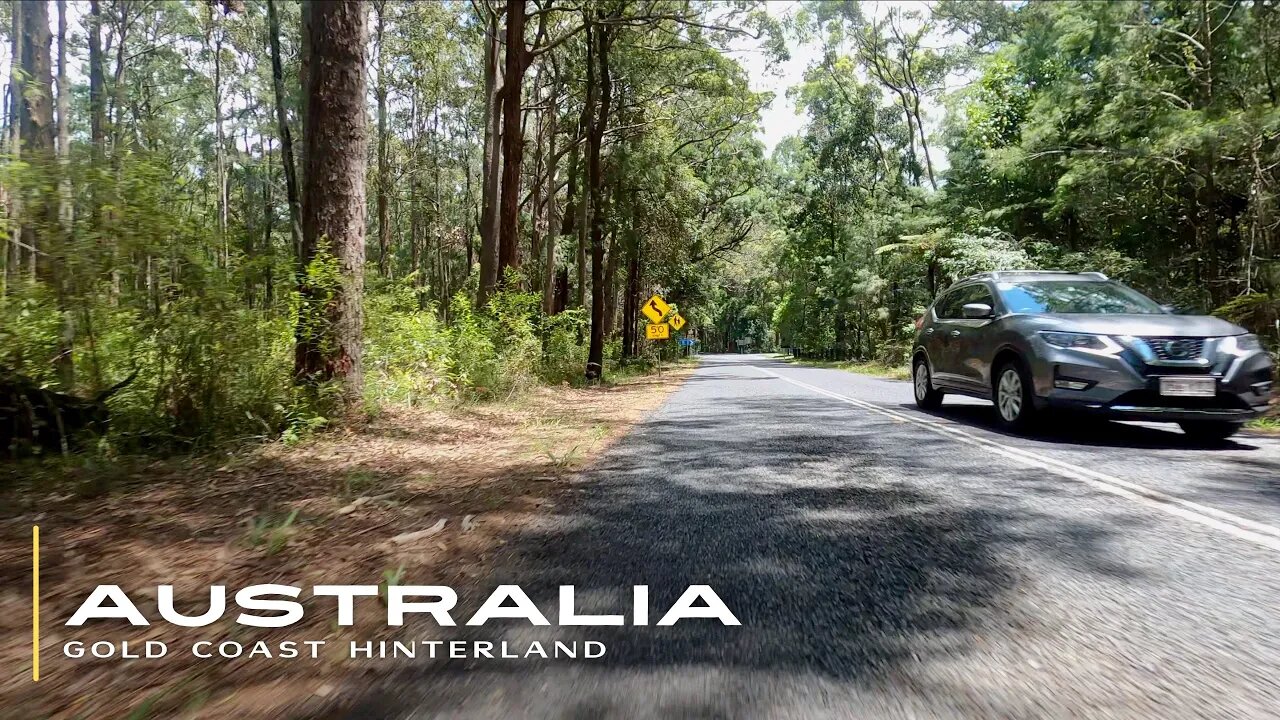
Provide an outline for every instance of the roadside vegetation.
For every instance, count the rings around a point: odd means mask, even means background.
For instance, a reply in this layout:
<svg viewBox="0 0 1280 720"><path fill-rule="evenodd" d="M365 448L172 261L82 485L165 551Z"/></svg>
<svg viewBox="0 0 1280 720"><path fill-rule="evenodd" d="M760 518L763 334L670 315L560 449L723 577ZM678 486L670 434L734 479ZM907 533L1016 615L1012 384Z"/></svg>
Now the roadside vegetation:
<svg viewBox="0 0 1280 720"><path fill-rule="evenodd" d="M681 337L699 331L720 261L748 237L766 161L752 134L765 96L751 92L742 69L725 51L741 37L780 53L775 23L757 3L725 8L679 2L605 2L542 7L525 3L300 3L289 0L152 1L96 0L87 3L29 2L0 5L0 22L11 68L0 175L4 227L0 270L0 455L90 454L101 457L219 451L265 440L293 441L396 406L439 406L511 398L538 386L581 385L650 369L666 349L644 340L639 303L659 291L691 321ZM349 75L307 75L309 64L336 56L354 46ZM507 37L524 37L523 49L509 52Z"/></svg>
<svg viewBox="0 0 1280 720"><path fill-rule="evenodd" d="M795 32L821 47L822 54L791 93L806 118L802 130L781 142L773 157L769 197L774 231L727 271L726 292L715 322L727 337L750 338L758 349L790 348L802 355L897 365L905 361L917 316L954 280L983 270L1021 268L1099 270L1187 311L1221 315L1260 335L1273 350L1280 347L1280 214L1280 115L1275 88L1280 87L1280 9L1264 2L942 2L892 7L870 3L805 3L792 19Z"/></svg>

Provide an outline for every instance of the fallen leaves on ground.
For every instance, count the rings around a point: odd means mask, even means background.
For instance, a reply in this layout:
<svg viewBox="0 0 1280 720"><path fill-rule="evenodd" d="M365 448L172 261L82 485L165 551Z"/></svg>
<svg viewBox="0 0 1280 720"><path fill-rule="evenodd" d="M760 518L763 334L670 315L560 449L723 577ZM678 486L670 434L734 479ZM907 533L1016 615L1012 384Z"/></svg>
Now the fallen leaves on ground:
<svg viewBox="0 0 1280 720"><path fill-rule="evenodd" d="M8 718L278 718L314 712L337 701L377 666L345 659L345 639L376 640L392 636L379 612L357 612L354 627L337 627L332 606L315 610L287 629L256 629L232 624L234 590L257 583L281 583L304 588L304 606L313 604L306 589L318 584L435 584L460 588L479 582L504 534L550 509L569 474L583 467L662 401L691 370L683 369L595 388L542 388L510 401L450 409L388 408L362 427L323 434L299 446L269 445L233 457L123 462L95 469L30 465L0 466L0 668L0 705ZM156 619L156 585L174 584L179 609L195 615L207 608L209 585L226 585L229 610L211 626L191 629L160 623L133 629L111 620L76 628L63 625L96 584L120 584L148 618ZM258 658L198 660L189 653L193 640L226 638L248 645L259 640L328 640L321 657L280 662ZM61 649L67 640L126 640L136 647L148 639L165 641L171 650L164 660L67 659ZM31 683L31 526L39 524L42 535L42 680Z"/></svg>

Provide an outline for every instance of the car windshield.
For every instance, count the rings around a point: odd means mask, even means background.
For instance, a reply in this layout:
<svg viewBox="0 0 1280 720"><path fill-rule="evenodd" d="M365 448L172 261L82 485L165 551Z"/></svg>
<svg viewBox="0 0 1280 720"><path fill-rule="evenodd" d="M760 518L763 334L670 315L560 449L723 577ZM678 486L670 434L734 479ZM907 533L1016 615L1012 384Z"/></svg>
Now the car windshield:
<svg viewBox="0 0 1280 720"><path fill-rule="evenodd" d="M1137 292L1117 283L1096 281L1049 280L1039 281L1004 282L997 284L1001 297L1010 312L1035 314L1048 313L1083 314L1159 314L1164 312L1157 303Z"/></svg>

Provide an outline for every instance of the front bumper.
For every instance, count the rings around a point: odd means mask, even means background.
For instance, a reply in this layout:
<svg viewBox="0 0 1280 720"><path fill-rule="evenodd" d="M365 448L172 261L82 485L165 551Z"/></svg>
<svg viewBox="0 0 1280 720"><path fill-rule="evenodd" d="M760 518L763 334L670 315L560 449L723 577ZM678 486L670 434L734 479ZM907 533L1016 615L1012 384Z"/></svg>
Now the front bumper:
<svg viewBox="0 0 1280 720"><path fill-rule="evenodd" d="M1039 405L1101 414L1119 419L1173 422L1207 420L1243 423L1264 413L1270 399L1274 370L1270 357L1263 351L1232 353L1205 352L1213 363L1203 367L1148 365L1129 350L1112 356L1054 347L1037 339L1037 361L1031 365ZM1218 391L1215 397L1169 397L1160 395L1159 384L1161 376L1215 377ZM1067 389L1060 386L1063 381L1087 385L1079 389Z"/></svg>

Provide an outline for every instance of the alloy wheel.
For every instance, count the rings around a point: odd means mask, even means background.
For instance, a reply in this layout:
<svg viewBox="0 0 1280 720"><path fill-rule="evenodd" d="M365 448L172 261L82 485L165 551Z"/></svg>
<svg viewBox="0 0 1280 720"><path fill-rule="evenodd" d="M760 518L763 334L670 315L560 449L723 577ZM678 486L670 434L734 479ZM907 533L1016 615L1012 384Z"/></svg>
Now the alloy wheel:
<svg viewBox="0 0 1280 720"><path fill-rule="evenodd" d="M997 406L1001 416L1006 422L1014 423L1022 412L1023 398L1023 388L1020 376L1015 368L1010 367L1005 369L999 380L997 395Z"/></svg>

